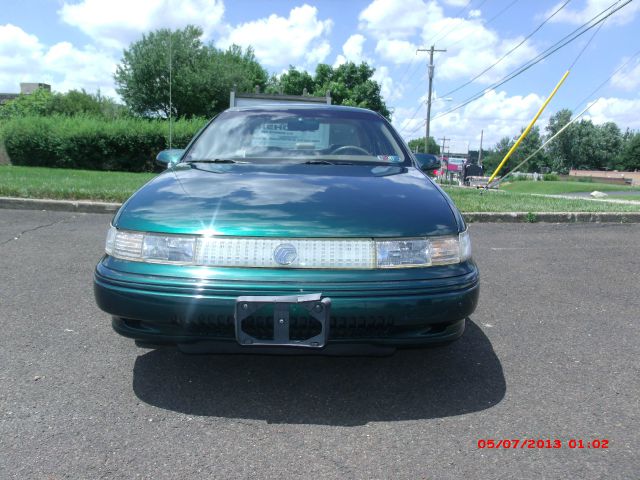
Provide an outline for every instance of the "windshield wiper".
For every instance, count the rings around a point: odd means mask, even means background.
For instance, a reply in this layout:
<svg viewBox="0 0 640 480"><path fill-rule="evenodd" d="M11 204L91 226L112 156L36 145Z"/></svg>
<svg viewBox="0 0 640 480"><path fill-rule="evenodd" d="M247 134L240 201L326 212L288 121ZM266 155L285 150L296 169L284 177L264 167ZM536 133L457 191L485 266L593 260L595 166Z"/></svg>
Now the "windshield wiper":
<svg viewBox="0 0 640 480"><path fill-rule="evenodd" d="M304 164L313 165L323 164L326 165L353 165L353 163L349 162L341 162L343 161L338 162L334 162L326 160L311 160L304 162Z"/></svg>
<svg viewBox="0 0 640 480"><path fill-rule="evenodd" d="M239 162L235 160L229 159L200 159L196 160L191 160L185 163L228 163L226 164L235 163L248 163L246 162Z"/></svg>

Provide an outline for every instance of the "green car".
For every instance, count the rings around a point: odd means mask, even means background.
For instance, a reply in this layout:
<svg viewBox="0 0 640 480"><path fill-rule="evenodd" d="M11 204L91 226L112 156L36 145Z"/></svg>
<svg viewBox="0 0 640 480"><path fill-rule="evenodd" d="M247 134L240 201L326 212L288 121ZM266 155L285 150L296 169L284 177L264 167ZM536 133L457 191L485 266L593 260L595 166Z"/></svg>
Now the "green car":
<svg viewBox="0 0 640 480"><path fill-rule="evenodd" d="M94 288L97 305L111 316L114 330L144 346L174 345L188 353L376 354L394 351L398 347L448 343L464 332L465 320L476 308L479 292L479 272L471 257L471 244L465 221L448 196L417 167L416 160L394 128L380 114L361 108L308 105L276 105L228 109L210 121L185 149L160 152L157 160L167 168L129 198L115 215L107 235L105 253L95 269Z"/></svg>

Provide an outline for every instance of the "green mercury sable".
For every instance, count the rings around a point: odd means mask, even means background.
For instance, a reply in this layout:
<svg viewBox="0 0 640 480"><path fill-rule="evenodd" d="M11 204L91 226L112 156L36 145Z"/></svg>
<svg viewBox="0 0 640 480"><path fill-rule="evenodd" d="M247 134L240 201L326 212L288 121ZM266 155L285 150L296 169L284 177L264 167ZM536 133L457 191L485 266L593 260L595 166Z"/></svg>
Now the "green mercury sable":
<svg viewBox="0 0 640 480"><path fill-rule="evenodd" d="M406 145L390 124L377 113L360 108L308 105L276 105L229 109L212 120L185 149L160 152L157 160L167 168L128 199L115 216L107 234L105 254L95 269L94 288L97 305L112 316L113 329L142 346L174 345L188 353L218 352L304 354L372 354L390 352L399 347L445 343L457 339L464 332L465 320L476 308L479 292L479 272L471 257L471 243L464 220L448 196L424 174ZM420 165L427 172L433 165Z"/></svg>

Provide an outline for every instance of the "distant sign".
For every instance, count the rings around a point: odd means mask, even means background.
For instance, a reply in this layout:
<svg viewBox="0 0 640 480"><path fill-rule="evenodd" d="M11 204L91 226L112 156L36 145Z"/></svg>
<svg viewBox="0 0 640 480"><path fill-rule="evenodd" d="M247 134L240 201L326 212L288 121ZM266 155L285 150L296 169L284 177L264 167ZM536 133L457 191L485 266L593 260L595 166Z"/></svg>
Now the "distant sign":
<svg viewBox="0 0 640 480"><path fill-rule="evenodd" d="M462 171L466 160L465 158L453 157L446 158L445 156L445 159L447 163L447 169L450 171Z"/></svg>

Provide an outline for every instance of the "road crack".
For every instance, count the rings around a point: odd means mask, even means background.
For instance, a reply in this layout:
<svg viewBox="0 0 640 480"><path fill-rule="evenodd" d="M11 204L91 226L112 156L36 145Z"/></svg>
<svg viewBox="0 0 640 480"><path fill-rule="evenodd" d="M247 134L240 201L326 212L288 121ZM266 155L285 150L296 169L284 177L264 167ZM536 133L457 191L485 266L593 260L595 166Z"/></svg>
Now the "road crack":
<svg viewBox="0 0 640 480"><path fill-rule="evenodd" d="M51 223L41 225L31 228L24 230L19 233L12 238L0 243L0 247L8 244L19 239L24 235L44 228L48 228L64 222L68 220L76 219L77 215L74 215L66 217Z"/></svg>

